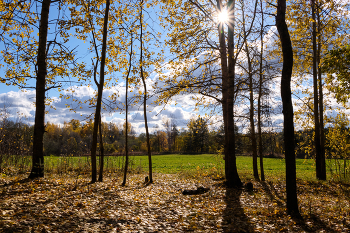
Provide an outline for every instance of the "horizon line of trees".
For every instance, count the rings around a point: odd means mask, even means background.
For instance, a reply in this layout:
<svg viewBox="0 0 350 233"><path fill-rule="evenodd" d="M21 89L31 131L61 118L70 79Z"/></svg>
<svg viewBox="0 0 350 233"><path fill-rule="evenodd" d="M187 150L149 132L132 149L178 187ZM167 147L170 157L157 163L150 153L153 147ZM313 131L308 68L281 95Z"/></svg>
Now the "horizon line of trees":
<svg viewBox="0 0 350 233"><path fill-rule="evenodd" d="M219 153L222 149L224 145L224 131L222 126L217 129L210 130L208 121L200 117L190 119L187 124L188 130L179 130L175 123L164 122L165 130L159 130L155 129L150 135L151 150L152 154L167 154L171 153L194 154ZM61 125L48 122L45 127L44 144L44 156L85 156L90 155L90 150L93 132L93 119L85 123L75 119ZM33 148L33 138L34 126L4 118L0 123L0 157L4 155L19 155L30 156ZM326 159L350 159L350 127L345 124L340 124L325 128L326 142ZM125 155L125 125L118 125L112 122L108 123L102 122L102 138L105 155L114 156L118 156ZM275 157L282 158L284 153L283 132L264 132L262 139L263 157ZM314 149L312 146L312 140L315 132L312 128L307 130L300 130L295 132L296 158L314 158ZM128 142L130 154L139 155L147 155L146 133L136 135L131 123L128 123ZM251 132L243 133L239 133L239 127L235 125L236 147L236 155L252 155ZM100 152L100 143L97 143L97 151Z"/></svg>

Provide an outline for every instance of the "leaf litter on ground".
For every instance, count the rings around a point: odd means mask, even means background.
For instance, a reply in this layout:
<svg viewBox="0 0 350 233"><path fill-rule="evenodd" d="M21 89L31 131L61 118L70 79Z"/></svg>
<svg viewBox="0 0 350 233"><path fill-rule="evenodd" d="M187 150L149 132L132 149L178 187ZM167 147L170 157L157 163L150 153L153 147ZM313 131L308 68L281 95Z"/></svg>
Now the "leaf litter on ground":
<svg viewBox="0 0 350 233"><path fill-rule="evenodd" d="M127 186L121 187L121 178L116 174L110 174L104 181L90 184L88 176L77 179L60 176L54 176L32 180L22 179L18 177L4 177L0 179L0 232L189 232L346 232L350 231L350 211L349 200L350 186L346 184L325 182L311 182L298 180L298 192L299 207L302 218L297 220L286 214L286 208L285 185L283 181L265 182L252 181L254 188L253 192L243 189L226 189L222 181L213 180L209 177L193 178L183 177L176 174L154 174L154 184L144 185L144 174L129 175ZM183 195L181 191L195 189L199 187L210 188L208 192L198 195Z"/></svg>

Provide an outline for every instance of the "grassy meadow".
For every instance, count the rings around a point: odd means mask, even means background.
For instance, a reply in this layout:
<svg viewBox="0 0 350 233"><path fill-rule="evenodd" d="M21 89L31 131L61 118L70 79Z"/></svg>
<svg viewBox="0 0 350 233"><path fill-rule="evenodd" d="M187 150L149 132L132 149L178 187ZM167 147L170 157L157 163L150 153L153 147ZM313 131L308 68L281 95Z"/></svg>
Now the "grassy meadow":
<svg viewBox="0 0 350 233"><path fill-rule="evenodd" d="M197 177L208 176L218 179L224 177L224 161L220 155L214 154L190 155L173 154L171 155L156 155L152 156L152 165L154 173L169 174L181 174L185 176ZM79 175L90 174L91 162L90 157L67 157L45 156L45 171L46 175L55 174L68 174L73 173ZM15 156L3 156L0 171L3 176L12 176L18 174L29 173L31 166L31 157ZM285 169L285 162L283 158L264 158L264 168L266 179L284 179ZM296 159L297 174L297 178L311 181L315 180L315 161L312 159ZM249 180L253 179L252 168L252 157L246 156L237 156L237 164L239 175L245 180ZM106 156L104 159L104 167L105 173L117 173L122 171L125 161L123 156ZM129 169L131 173L148 173L148 156L130 156ZM328 174L335 178L335 168L342 168L343 161L340 161L341 164L335 165L335 161L331 160L327 160ZM99 157L97 157L97 163L99 166ZM259 172L260 174L260 167L258 159Z"/></svg>

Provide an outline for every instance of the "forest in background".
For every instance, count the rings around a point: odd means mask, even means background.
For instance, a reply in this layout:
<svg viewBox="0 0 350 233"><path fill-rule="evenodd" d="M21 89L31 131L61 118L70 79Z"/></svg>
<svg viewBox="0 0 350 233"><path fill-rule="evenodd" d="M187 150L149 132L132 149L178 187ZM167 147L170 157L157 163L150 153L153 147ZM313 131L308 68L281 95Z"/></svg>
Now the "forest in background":
<svg viewBox="0 0 350 233"><path fill-rule="evenodd" d="M178 129L175 123L171 123L169 119L164 121L166 131L154 129L154 132L150 134L151 148L152 154L176 154L180 153L185 154L215 154L223 152L224 140L224 132L222 127L216 130L210 130L209 122L199 116L198 118L190 120L187 124L188 129ZM90 156L91 141L93 130L93 121L91 120L86 124L73 119L62 126L49 123L46 124L46 132L44 138L44 156ZM0 157L4 155L15 155L30 156L33 144L33 126L28 125L20 122L15 122L4 118L1 123L0 132ZM350 159L350 132L349 127L343 126L343 128L326 128L326 151L327 159L333 159L346 160ZM125 125L118 125L114 123L106 123L102 122L102 135L104 146L104 154L110 156L125 156ZM263 157L272 157L283 158L283 132L266 132L262 135L263 151ZM296 157L310 159L314 158L314 153L311 140L314 133L312 130L301 130L296 133ZM147 155L147 148L146 135L143 133L137 135L129 122L129 130L128 135L130 151L130 155ZM236 151L237 155L252 155L251 146L250 134L239 132L237 125L235 130L236 142ZM350 163L344 169L349 172ZM100 155L100 147L98 143L97 150Z"/></svg>

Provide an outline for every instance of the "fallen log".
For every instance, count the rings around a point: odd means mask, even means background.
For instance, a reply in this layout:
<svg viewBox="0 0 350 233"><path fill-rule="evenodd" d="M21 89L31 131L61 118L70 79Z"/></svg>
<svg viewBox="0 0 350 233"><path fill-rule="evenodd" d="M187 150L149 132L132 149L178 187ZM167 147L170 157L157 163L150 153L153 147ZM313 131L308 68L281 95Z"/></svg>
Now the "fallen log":
<svg viewBox="0 0 350 233"><path fill-rule="evenodd" d="M211 189L209 188L199 187L198 186L196 190L185 190L181 193L184 195L194 195L203 194L209 191Z"/></svg>

